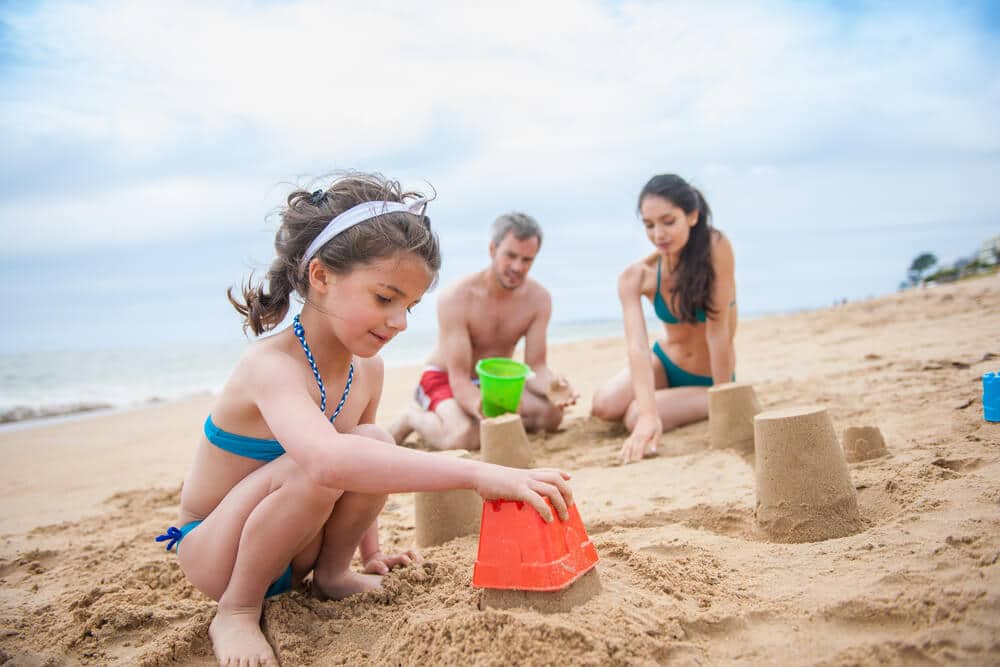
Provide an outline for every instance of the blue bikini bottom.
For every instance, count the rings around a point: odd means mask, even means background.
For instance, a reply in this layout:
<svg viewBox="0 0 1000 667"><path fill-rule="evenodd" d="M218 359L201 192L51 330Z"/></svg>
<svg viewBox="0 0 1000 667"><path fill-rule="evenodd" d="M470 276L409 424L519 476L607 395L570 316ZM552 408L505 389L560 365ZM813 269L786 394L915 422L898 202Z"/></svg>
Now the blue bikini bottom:
<svg viewBox="0 0 1000 667"><path fill-rule="evenodd" d="M713 378L710 376L705 376L691 373L680 368L672 361L662 348L658 342L655 342L652 349L653 353L657 356L663 366L666 373L668 387L672 388L686 386L713 386ZM735 381L735 374L733 374L732 380Z"/></svg>
<svg viewBox="0 0 1000 667"><path fill-rule="evenodd" d="M190 522L178 528L173 526L169 527L165 534L155 538L157 542L169 540L166 548L169 552L176 545L179 551L179 545L183 538L203 522L199 520ZM292 585L292 569L290 564L279 578L270 585L265 594L265 597L270 597L278 595L291 589Z"/></svg>

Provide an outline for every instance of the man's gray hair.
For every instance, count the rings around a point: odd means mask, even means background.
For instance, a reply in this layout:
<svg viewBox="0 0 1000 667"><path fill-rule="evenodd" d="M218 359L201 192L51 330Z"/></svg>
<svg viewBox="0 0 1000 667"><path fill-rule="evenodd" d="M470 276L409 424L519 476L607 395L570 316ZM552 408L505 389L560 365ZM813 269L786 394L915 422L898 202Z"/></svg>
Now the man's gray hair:
<svg viewBox="0 0 1000 667"><path fill-rule="evenodd" d="M492 228L492 243L498 246L510 231L517 240L526 240L534 237L538 238L540 248L543 236L541 228L537 221L529 215L519 212L512 212L500 216L494 222Z"/></svg>

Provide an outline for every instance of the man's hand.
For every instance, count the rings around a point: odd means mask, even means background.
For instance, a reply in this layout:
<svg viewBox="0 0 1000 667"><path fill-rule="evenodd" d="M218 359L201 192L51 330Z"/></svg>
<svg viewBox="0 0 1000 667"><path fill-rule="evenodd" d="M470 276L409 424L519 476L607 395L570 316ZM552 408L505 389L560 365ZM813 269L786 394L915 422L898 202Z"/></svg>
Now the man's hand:
<svg viewBox="0 0 1000 667"><path fill-rule="evenodd" d="M567 379L563 376L557 376L553 375L546 392L547 399L557 407L562 408L575 404L580 395L572 388Z"/></svg>
<svg viewBox="0 0 1000 667"><path fill-rule="evenodd" d="M630 435L625 441L620 453L623 463L638 461L648 454L655 454L662 434L662 424L658 416L640 416Z"/></svg>
<svg viewBox="0 0 1000 667"><path fill-rule="evenodd" d="M412 549L399 554L391 555L386 555L379 551L374 553L365 560L364 565L363 572L369 574L385 575L394 567L400 565L405 566L414 563L422 563L423 560L418 550Z"/></svg>

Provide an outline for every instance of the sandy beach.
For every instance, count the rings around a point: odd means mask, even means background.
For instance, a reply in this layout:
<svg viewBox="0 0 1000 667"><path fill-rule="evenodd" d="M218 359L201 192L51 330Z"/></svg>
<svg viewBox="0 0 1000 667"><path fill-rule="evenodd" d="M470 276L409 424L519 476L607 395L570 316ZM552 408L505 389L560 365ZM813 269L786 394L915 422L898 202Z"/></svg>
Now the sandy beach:
<svg viewBox="0 0 1000 667"><path fill-rule="evenodd" d="M472 535L424 551L427 563L391 572L380 591L332 603L295 590L265 603L264 628L284 665L630 665L634 664L863 665L1000 664L1000 425L983 421L981 375L1000 368L1000 276L909 291L817 311L743 321L736 338L738 380L752 383L764 409L816 404L828 408L838 435L851 426L879 425L890 454L848 466L865 529L848 537L804 544L773 544L754 536L755 481L752 457L710 447L707 421L664 434L658 456L627 467L616 464L624 429L587 417L594 388L626 363L623 339L614 338L559 345L550 350L550 366L568 375L583 395L556 435L532 437L536 461L570 470L580 513L599 554L600 593L565 613L481 608L483 592L470 586L477 541ZM0 504L0 665L213 665L207 630L215 605L186 582L175 558L152 539L175 520L179 490L212 398L204 397L0 434ZM413 496L391 496L381 520L383 545L395 550L413 542ZM378 422L387 425L405 407L420 368L389 369Z"/></svg>

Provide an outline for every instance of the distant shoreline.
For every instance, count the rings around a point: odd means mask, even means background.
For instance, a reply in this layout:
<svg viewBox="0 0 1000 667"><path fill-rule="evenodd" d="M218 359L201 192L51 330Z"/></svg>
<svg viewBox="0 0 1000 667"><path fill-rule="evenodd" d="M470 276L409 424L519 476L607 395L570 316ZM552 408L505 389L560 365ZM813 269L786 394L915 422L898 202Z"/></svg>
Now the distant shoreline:
<svg viewBox="0 0 1000 667"><path fill-rule="evenodd" d="M143 399L117 402L113 400L72 400L35 404L19 402L0 408L0 433L43 427L59 423L85 420L99 416L141 410L152 406L177 403L218 393L216 388L208 388L208 384L219 386L219 382L208 383L203 386L192 386L189 391L174 392L163 390ZM624 337L624 325L620 317L556 323L549 327L550 348L587 341L600 342L619 340ZM388 369L404 369L420 367L430 350L428 346L418 356L411 348L398 355L391 353L382 356ZM827 306L741 315L742 321L821 310L842 305L833 304ZM434 345L433 332L420 331L414 340L423 346ZM650 319L646 323L651 332L657 331L658 320ZM94 351L93 355L104 355L107 351ZM218 369L223 373L228 373L230 367ZM75 352L73 354L84 357L87 353Z"/></svg>

